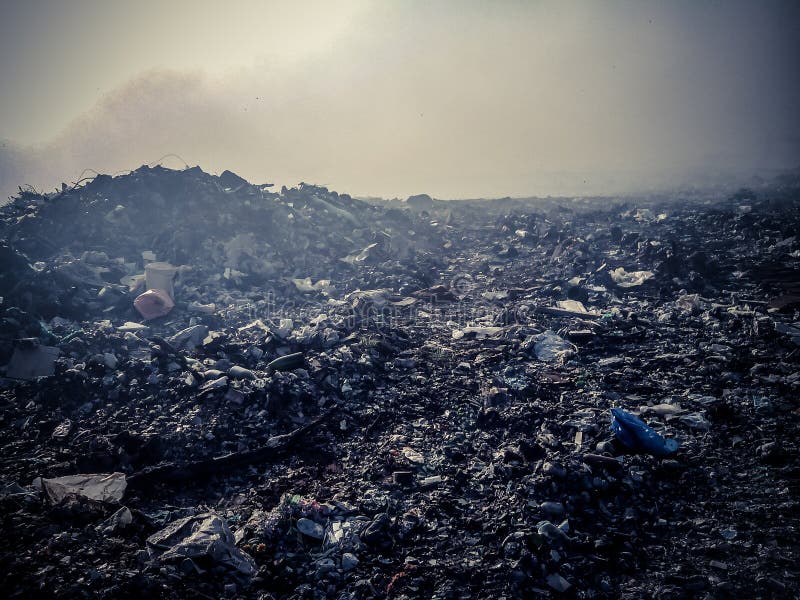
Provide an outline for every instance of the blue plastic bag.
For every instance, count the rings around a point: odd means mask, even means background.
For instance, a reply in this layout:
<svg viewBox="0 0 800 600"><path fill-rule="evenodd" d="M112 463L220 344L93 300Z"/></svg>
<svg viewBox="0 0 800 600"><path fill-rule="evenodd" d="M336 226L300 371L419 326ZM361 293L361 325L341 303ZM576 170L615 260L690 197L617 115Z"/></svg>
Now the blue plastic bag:
<svg viewBox="0 0 800 600"><path fill-rule="evenodd" d="M675 439L666 439L659 434L636 416L620 408L612 408L611 430L622 443L633 451L647 453L657 457L664 457L676 451L679 445Z"/></svg>

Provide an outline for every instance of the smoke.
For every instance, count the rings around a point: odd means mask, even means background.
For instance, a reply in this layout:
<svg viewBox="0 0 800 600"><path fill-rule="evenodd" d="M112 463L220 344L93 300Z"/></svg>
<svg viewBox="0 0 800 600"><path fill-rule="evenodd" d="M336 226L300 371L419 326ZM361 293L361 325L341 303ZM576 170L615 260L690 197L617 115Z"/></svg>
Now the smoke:
<svg viewBox="0 0 800 600"><path fill-rule="evenodd" d="M800 98L796 58L800 53L792 32L800 27L800 11L791 3L483 3L377 3L364 8L352 22L318 50L299 57L263 56L236 68L217 69L161 67L145 71L97 99L94 105L46 143L28 147L7 139L0 147L0 186L5 197L23 183L46 189L73 179L87 168L110 173L131 169L172 153L209 171L234 170L254 182L317 183L357 195L403 196L423 191L444 198L488 196L620 192L678 184L710 173L749 175L759 170L795 167L800 161L800 129L794 112Z"/></svg>

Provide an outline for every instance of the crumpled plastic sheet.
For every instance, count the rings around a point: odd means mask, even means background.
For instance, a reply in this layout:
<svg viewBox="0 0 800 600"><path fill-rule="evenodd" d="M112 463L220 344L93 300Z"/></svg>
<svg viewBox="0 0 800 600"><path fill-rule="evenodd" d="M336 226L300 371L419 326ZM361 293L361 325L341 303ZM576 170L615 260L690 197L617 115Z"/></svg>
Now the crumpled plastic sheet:
<svg viewBox="0 0 800 600"><path fill-rule="evenodd" d="M250 556L236 547L234 537L226 521L212 511L177 520L147 539L148 550L151 556L163 561L206 558L235 570L248 577L253 577L258 567Z"/></svg>
<svg viewBox="0 0 800 600"><path fill-rule="evenodd" d="M209 328L205 325L200 324L191 326L176 333L168 338L169 343L179 349L187 348L192 349L200 345L209 333Z"/></svg>
<svg viewBox="0 0 800 600"><path fill-rule="evenodd" d="M118 472L108 474L78 474L42 480L42 486L48 498L53 504L57 504L67 496L73 494L93 500L107 502L119 502L124 495L127 484L125 474Z"/></svg>
<svg viewBox="0 0 800 600"><path fill-rule="evenodd" d="M611 430L620 441L632 450L647 453L657 457L664 457L676 451L679 445L675 439L666 439L633 414L618 408L611 408L612 415Z"/></svg>
<svg viewBox="0 0 800 600"><path fill-rule="evenodd" d="M576 353L577 349L575 345L565 340L551 331L546 331L535 337L534 352L539 361L550 362L562 361Z"/></svg>
<svg viewBox="0 0 800 600"><path fill-rule="evenodd" d="M317 292L318 291L327 294L334 292L335 288L331 284L331 279L322 279L313 284L310 277L305 278L293 278L292 281L298 291L305 293Z"/></svg>
<svg viewBox="0 0 800 600"><path fill-rule="evenodd" d="M654 277L654 273L651 271L633 271L627 272L624 268L620 267L609 272L613 281L621 288L627 288L640 286L646 281Z"/></svg>

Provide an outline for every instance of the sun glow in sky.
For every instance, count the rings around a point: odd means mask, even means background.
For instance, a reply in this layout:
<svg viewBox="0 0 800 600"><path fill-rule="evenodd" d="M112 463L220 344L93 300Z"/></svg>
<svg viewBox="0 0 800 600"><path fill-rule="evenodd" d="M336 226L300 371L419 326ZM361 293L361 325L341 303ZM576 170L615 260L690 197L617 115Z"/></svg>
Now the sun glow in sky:
<svg viewBox="0 0 800 600"><path fill-rule="evenodd" d="M797 64L800 5L793 2L504 1L307 2L111 1L52 1L2 2L0 27L0 187L4 193L28 182L42 188L74 179L85 168L108 172L130 169L173 152L213 173L229 168L255 182L314 182L357 195L403 196L423 191L442 198L638 190L713 172L750 173L800 164L800 127L796 116L800 93Z"/></svg>

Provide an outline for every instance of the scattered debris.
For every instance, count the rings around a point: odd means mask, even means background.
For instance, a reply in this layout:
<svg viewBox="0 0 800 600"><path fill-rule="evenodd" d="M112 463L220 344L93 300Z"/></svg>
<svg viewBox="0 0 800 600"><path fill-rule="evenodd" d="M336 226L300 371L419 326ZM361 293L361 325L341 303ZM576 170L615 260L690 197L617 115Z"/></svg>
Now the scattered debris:
<svg viewBox="0 0 800 600"><path fill-rule="evenodd" d="M195 168L180 171L143 167L124 176L104 176L48 196L24 191L0 212L0 365L0 504L3 508L0 588L6 596L206 598L564 597L797 597L797 429L800 424L800 320L793 298L800 294L799 186L766 182L747 202L726 195L691 191L638 198L563 198L446 202L425 196L369 203L310 184L274 191L226 171L219 178Z"/></svg>

